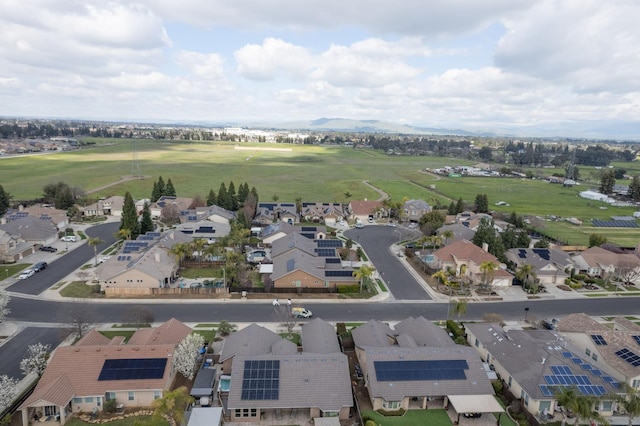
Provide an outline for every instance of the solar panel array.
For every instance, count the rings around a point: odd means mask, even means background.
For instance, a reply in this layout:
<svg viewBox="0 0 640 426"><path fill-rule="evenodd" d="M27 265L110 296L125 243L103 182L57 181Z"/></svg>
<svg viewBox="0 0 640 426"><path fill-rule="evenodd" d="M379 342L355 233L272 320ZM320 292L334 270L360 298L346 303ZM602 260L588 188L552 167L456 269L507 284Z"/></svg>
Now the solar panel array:
<svg viewBox="0 0 640 426"><path fill-rule="evenodd" d="M533 249L533 252L540 257L545 260L549 261L550 259L550 253L549 249L544 249L541 248L537 249Z"/></svg>
<svg viewBox="0 0 640 426"><path fill-rule="evenodd" d="M302 228L301 226L301 231L304 232L313 232L317 231L317 229L316 227L304 226Z"/></svg>
<svg viewBox="0 0 640 426"><path fill-rule="evenodd" d="M341 248L343 245L342 240L336 239L318 239L320 240L315 240L315 242L318 248Z"/></svg>
<svg viewBox="0 0 640 426"><path fill-rule="evenodd" d="M211 226L200 226L196 231L196 232L201 233L215 233L215 229Z"/></svg>
<svg viewBox="0 0 640 426"><path fill-rule="evenodd" d="M593 226L598 227L614 227L631 228L635 228L639 226L635 221L619 220L612 220L608 221L593 219L592 222Z"/></svg>
<svg viewBox="0 0 640 426"><path fill-rule="evenodd" d="M625 348L615 352L619 357L626 361L630 364L635 367L640 366L640 356L639 356L633 352L628 349Z"/></svg>
<svg viewBox="0 0 640 426"><path fill-rule="evenodd" d="M118 262L119 261L130 261L132 258L132 256L121 255L117 257Z"/></svg>
<svg viewBox="0 0 640 426"><path fill-rule="evenodd" d="M527 253L525 249L518 249L518 254L519 258L524 259L526 259L527 255Z"/></svg>
<svg viewBox="0 0 640 426"><path fill-rule="evenodd" d="M640 346L640 335L633 335L632 337L636 343L638 343Z"/></svg>
<svg viewBox="0 0 640 426"><path fill-rule="evenodd" d="M279 400L279 385L280 381L279 377L280 365L280 360L245 360L241 396L242 400Z"/></svg>
<svg viewBox="0 0 640 426"><path fill-rule="evenodd" d="M124 254L138 252L142 251L147 248L148 244L148 242L140 241L128 241L124 244L122 252Z"/></svg>
<svg viewBox="0 0 640 426"><path fill-rule="evenodd" d="M601 346L605 346L608 344L602 335L593 334L595 335L591 335L591 337L596 345Z"/></svg>
<svg viewBox="0 0 640 426"><path fill-rule="evenodd" d="M165 358L136 358L132 359L107 359L104 363L97 381L116 380L130 380L153 379L161 379L164 375L167 359Z"/></svg>
<svg viewBox="0 0 640 426"><path fill-rule="evenodd" d="M341 264L341 259L336 257L326 257L325 259L325 263L328 264Z"/></svg>
<svg viewBox="0 0 640 426"><path fill-rule="evenodd" d="M323 257L335 257L336 253L334 248L316 248L314 250L318 256Z"/></svg>
<svg viewBox="0 0 640 426"><path fill-rule="evenodd" d="M419 360L417 361L374 361L374 367L376 374L376 379L381 382L388 381L410 381L439 380L466 380L465 370L469 368L466 360Z"/></svg>
<svg viewBox="0 0 640 426"><path fill-rule="evenodd" d="M567 387L575 387L584 395L591 395L600 396L606 394L607 392L604 386L593 384L588 376L584 375L575 375L567 365L552 365L550 368L554 375L544 375L544 378L546 385L539 385L542 393L546 396L552 396L561 389ZM580 365L584 368L584 364Z"/></svg>
<svg viewBox="0 0 640 426"><path fill-rule="evenodd" d="M349 277L353 276L353 271L347 270L328 270L326 271L325 272L325 277Z"/></svg>

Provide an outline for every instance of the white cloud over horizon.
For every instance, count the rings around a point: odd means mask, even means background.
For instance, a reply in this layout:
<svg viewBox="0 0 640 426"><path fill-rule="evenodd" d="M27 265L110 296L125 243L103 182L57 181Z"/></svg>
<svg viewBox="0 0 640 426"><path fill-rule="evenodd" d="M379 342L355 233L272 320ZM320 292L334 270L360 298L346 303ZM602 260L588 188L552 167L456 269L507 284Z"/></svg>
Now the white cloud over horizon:
<svg viewBox="0 0 640 426"><path fill-rule="evenodd" d="M391 5L380 0L325 1L308 3L289 0L229 2L218 0L139 0L134 3L123 0L26 0L3 0L0 4L0 115L140 120L288 122L327 117L373 119L431 127L468 128L498 131L566 123L593 124L639 123L636 135L640 140L640 33L633 19L640 14L640 4L632 0L601 2L594 0L486 1L402 0Z"/></svg>

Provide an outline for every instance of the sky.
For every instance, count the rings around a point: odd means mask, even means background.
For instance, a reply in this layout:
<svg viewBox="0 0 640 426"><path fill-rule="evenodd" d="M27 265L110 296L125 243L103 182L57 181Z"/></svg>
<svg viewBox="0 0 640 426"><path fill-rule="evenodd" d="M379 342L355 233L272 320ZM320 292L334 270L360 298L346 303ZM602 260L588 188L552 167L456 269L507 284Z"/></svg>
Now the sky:
<svg viewBox="0 0 640 426"><path fill-rule="evenodd" d="M299 0L0 0L0 116L71 118L107 120L231 123L282 123L330 117L382 121L419 126L502 132L513 131L589 132L595 129L610 136L624 135L640 138L640 3L636 0L328 0L307 1Z"/></svg>

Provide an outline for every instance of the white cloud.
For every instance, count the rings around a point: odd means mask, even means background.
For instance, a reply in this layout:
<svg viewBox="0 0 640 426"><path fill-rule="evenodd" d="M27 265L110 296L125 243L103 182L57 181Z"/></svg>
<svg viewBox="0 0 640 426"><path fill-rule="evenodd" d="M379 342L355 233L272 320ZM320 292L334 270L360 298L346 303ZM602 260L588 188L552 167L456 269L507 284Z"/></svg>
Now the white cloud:
<svg viewBox="0 0 640 426"><path fill-rule="evenodd" d="M223 66L224 62L224 58L218 54L207 54L191 51L181 51L176 53L175 60L178 65L188 70L196 76L206 79L218 79L224 77L224 70Z"/></svg>
<svg viewBox="0 0 640 426"><path fill-rule="evenodd" d="M281 73L291 76L303 76L309 70L311 59L311 55L305 48L291 44L279 39L272 38L268 38L260 45L253 44L247 45L236 51L234 55L238 66L238 73L247 78L255 80L271 80Z"/></svg>

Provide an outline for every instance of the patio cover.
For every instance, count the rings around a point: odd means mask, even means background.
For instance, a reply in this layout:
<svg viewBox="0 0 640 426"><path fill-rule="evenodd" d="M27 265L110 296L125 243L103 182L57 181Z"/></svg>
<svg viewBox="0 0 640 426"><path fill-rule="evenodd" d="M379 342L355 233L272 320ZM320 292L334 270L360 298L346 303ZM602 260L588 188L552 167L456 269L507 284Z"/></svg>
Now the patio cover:
<svg viewBox="0 0 640 426"><path fill-rule="evenodd" d="M448 398L453 407L457 413L488 413L503 412L505 411L495 398L494 395L449 395Z"/></svg>

